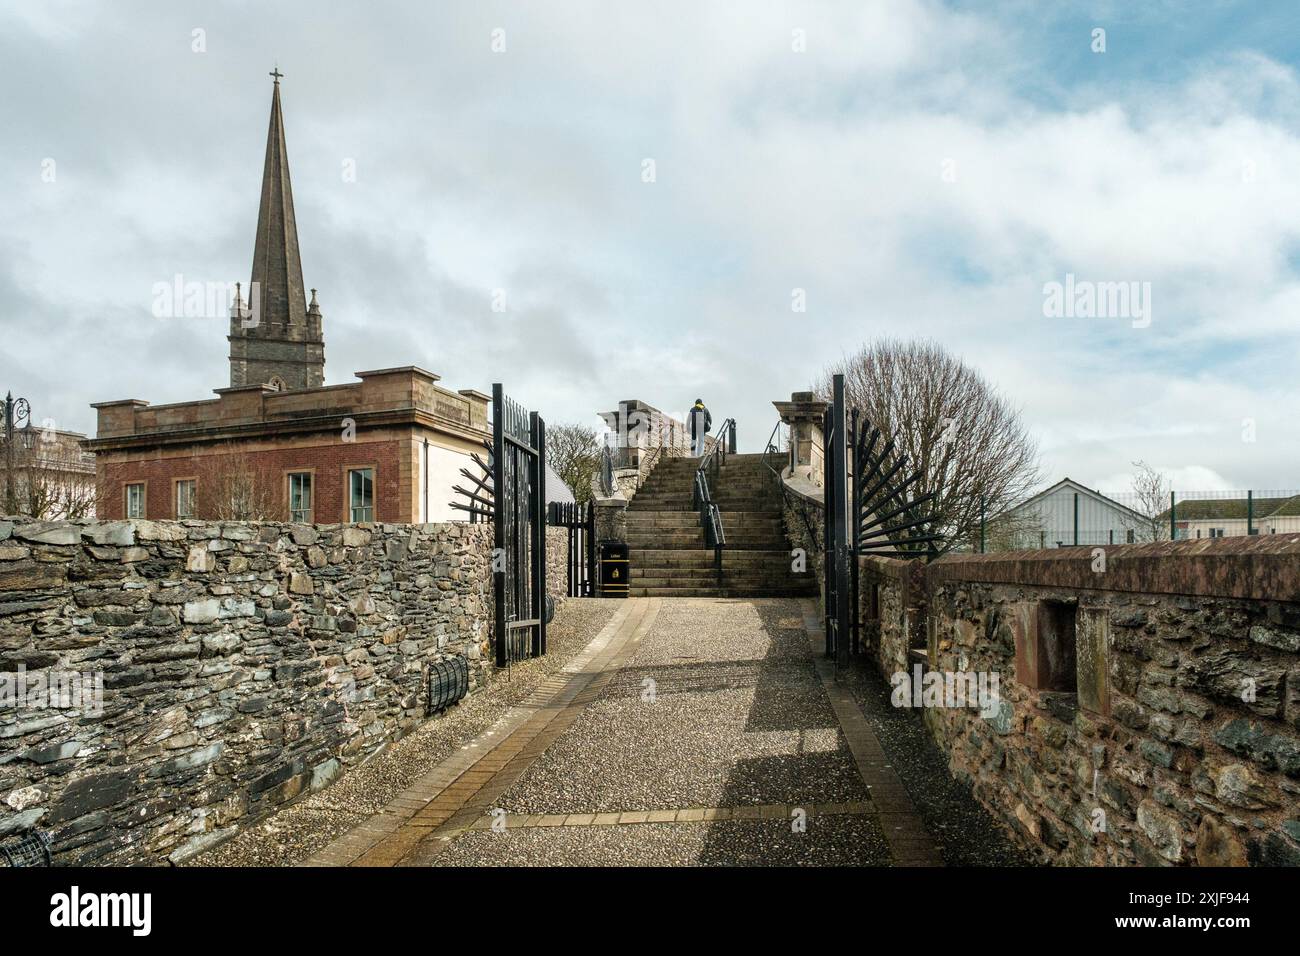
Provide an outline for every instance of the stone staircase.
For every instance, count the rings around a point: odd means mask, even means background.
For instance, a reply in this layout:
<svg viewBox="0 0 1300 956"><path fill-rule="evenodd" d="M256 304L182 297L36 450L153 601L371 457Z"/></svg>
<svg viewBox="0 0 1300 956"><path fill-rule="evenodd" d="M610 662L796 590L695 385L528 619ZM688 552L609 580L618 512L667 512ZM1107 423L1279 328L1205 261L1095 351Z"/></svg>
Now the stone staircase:
<svg viewBox="0 0 1300 956"><path fill-rule="evenodd" d="M660 461L629 504L626 513L630 564L628 593L633 596L685 597L706 596L746 597L815 595L818 587L813 573L795 574L791 569L792 558L783 527L781 495L774 476L758 455L729 455L710 491L721 513L726 543L723 553L721 583L715 569L713 549L707 548L698 513L692 506L693 479L700 460L692 458L667 458Z"/></svg>

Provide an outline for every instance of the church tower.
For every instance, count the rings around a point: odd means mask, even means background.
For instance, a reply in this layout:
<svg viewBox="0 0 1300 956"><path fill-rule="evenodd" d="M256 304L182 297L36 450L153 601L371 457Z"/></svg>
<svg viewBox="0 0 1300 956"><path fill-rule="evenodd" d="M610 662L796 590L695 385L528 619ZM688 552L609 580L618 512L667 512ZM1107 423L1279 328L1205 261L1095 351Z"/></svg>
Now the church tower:
<svg viewBox="0 0 1300 956"><path fill-rule="evenodd" d="M280 96L280 72L273 71L274 84L252 270L252 284L232 310L230 330L230 386L266 384L289 389L317 387L324 385L324 349L321 314L313 288L310 305L306 301L285 141Z"/></svg>

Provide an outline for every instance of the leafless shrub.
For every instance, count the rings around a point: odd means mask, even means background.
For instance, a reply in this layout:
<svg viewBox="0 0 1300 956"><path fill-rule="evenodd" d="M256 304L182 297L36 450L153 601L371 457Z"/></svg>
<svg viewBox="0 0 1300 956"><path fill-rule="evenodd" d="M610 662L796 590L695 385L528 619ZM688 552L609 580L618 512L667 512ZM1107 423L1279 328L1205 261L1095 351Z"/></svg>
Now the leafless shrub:
<svg viewBox="0 0 1300 956"><path fill-rule="evenodd" d="M1166 524L1170 499L1171 483L1160 473L1143 460L1132 463L1137 470L1132 479L1132 486L1136 500L1135 509L1145 520L1133 519L1135 539L1138 543L1161 541L1168 537Z"/></svg>
<svg viewBox="0 0 1300 956"><path fill-rule="evenodd" d="M283 517L284 510L281 499L280 476L235 443L227 443L220 452L202 457L196 469L195 517L211 520L234 521L276 520Z"/></svg>
<svg viewBox="0 0 1300 956"><path fill-rule="evenodd" d="M6 446L0 449L0 486L3 490L6 513L25 515L44 520L70 520L94 515L97 498L93 457L83 451L75 435L29 427L15 430L12 449Z"/></svg>
<svg viewBox="0 0 1300 956"><path fill-rule="evenodd" d="M906 455L908 463L899 475L919 469L921 476L908 492L915 498L935 491L936 499L924 507L936 516L935 529L947 536L939 551L978 543L981 514L997 517L1028 496L1040 479L1036 444L1023 425L1018 411L973 369L933 341L880 339L828 368L818 390L824 399L830 397L832 374L844 373L847 407L859 409L869 423L896 442L896 453ZM1007 526L1008 535L1019 529Z"/></svg>
<svg viewBox="0 0 1300 956"><path fill-rule="evenodd" d="M546 449L548 461L553 469L572 491L578 504L584 504L591 496L592 479L600 467L601 446L596 428L578 424L548 425L546 431Z"/></svg>

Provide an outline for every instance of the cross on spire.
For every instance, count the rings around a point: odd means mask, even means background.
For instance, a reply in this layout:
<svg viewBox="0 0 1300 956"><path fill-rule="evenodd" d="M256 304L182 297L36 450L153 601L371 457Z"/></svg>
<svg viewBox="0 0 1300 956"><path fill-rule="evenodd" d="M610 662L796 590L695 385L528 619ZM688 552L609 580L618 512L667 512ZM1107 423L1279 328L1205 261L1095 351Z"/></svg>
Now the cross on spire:
<svg viewBox="0 0 1300 956"><path fill-rule="evenodd" d="M284 75L278 69L278 63L272 72L268 74L274 78L274 83L278 85L280 78Z"/></svg>

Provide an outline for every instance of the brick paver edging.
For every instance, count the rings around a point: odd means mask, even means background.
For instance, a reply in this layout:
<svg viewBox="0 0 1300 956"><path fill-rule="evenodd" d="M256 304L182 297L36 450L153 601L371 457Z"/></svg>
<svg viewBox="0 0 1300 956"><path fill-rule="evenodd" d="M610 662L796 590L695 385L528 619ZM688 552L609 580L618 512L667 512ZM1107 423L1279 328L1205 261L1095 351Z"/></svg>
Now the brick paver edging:
<svg viewBox="0 0 1300 956"><path fill-rule="evenodd" d="M834 663L824 656L824 623L813 601L803 601L804 625L809 637L814 665L844 734L858 770L878 811L882 832L897 866L942 866L943 862L932 837L924 825L896 771L891 767L877 736L850 693L836 679Z"/></svg>
<svg viewBox="0 0 1300 956"><path fill-rule="evenodd" d="M509 709L500 721L393 799L383 810L350 830L300 865L310 866L391 865L424 865L455 836L474 825L490 810L490 802L500 796L593 699L648 630L658 612L658 600L629 598L604 628L560 673L547 679L521 703Z"/></svg>
<svg viewBox="0 0 1300 956"><path fill-rule="evenodd" d="M746 805L733 807L711 807L569 814L504 814L496 821L488 816L478 820L471 829L478 830L493 829L494 823L501 829L630 825L665 823L703 823L733 821L790 820L797 810L803 810L807 819L847 815L874 815L878 812L870 801L815 804L804 806L789 804Z"/></svg>

